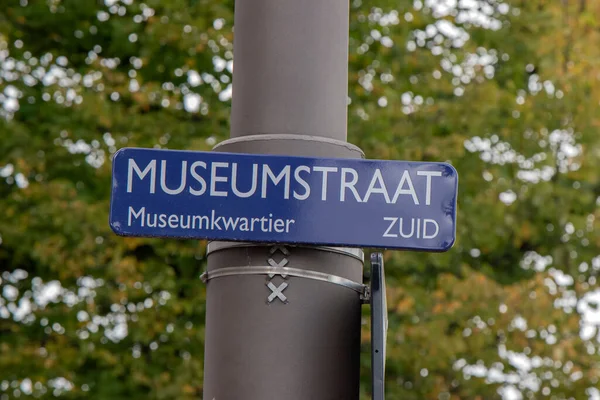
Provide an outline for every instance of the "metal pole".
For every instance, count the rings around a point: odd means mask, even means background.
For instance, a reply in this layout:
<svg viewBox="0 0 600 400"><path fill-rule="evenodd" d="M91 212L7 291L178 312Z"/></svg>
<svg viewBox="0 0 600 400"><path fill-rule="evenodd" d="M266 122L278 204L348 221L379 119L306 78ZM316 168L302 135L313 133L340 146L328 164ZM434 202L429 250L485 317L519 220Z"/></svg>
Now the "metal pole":
<svg viewBox="0 0 600 400"><path fill-rule="evenodd" d="M359 399L359 369L361 297L352 285L362 284L363 253L358 249L219 242L210 242L208 252L208 276L218 276L207 281L207 303L205 349L204 400L254 400ZM349 8L347 0L237 0L235 6L234 70L231 138L215 146L216 151L305 156L358 158L363 156L362 150L346 142L348 30ZM225 273L225 268L269 267L290 267L301 272L294 275L242 274Z"/></svg>

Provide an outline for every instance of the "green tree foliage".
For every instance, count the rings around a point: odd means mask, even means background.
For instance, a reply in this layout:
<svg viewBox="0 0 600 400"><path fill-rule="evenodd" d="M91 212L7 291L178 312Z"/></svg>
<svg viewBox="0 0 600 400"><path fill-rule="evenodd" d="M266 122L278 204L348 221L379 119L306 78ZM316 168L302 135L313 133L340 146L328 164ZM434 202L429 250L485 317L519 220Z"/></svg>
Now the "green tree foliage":
<svg viewBox="0 0 600 400"><path fill-rule="evenodd" d="M597 222L600 191L600 115L597 111L600 98L600 1L488 0L351 1L349 140L363 148L369 158L450 161L460 173L457 244L446 254L385 252L390 326L388 335L387 392L389 399L444 399L599 398L600 359L598 347L600 238ZM108 227L111 154L123 146L207 150L228 135L232 74L233 0L2 0L0 16L0 399L36 397L188 399L201 397L205 290L198 278L205 264L205 242L116 237ZM364 326L363 396L368 399L368 326Z"/></svg>

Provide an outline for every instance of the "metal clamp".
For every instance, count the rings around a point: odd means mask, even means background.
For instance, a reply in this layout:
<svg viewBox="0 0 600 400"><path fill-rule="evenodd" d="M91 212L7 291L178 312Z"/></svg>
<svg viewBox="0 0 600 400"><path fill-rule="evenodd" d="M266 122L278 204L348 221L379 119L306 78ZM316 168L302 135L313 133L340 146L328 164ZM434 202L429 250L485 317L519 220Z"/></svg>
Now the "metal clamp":
<svg viewBox="0 0 600 400"><path fill-rule="evenodd" d="M362 300L369 298L370 287L339 276L314 271L285 267L259 266L249 267L233 267L221 268L211 272L206 271L201 276L202 281L205 283L212 279L223 277L241 275L262 275L277 274L283 276L292 276L320 281L339 285L350 289L360 294Z"/></svg>
<svg viewBox="0 0 600 400"><path fill-rule="evenodd" d="M365 158L364 152L358 147L350 143L332 138L314 135L298 134L274 134L262 133L258 134L246 135L227 139L217 144L213 147L213 151L231 151L231 145L243 145L246 149L249 143L262 142L281 142L285 141L290 142L307 142L312 145L318 144L321 146L325 146L333 148L343 149L345 154L344 157L353 158ZM293 148L293 144L287 145ZM292 155L303 155L301 154L289 154ZM338 154L338 157L342 156Z"/></svg>
<svg viewBox="0 0 600 400"><path fill-rule="evenodd" d="M364 263L364 253L362 249L358 248L337 247L327 246L316 246L294 245L285 244L285 247L294 248L308 248L323 251L332 252L352 257ZM208 243L207 250L207 256L212 253L230 248L266 246L268 247L273 246L283 246L278 244L266 244L260 243L238 242L212 241Z"/></svg>

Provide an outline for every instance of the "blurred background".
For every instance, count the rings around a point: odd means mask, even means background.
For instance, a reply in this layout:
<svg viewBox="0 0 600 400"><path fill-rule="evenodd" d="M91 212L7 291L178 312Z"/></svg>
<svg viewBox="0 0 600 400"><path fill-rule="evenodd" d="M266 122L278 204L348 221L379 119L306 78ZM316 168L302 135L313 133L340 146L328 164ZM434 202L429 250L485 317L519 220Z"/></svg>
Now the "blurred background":
<svg viewBox="0 0 600 400"><path fill-rule="evenodd" d="M451 162L460 173L457 243L445 254L385 252L389 321L386 386L388 399L600 399L600 289L597 281L600 268L600 135L600 0L351 0L348 140L364 149L368 158ZM108 227L111 157L122 146L206 150L228 137L233 65L233 0L0 0L0 399L30 398L157 399L190 399L202 396L203 371L205 288L199 277L205 266L206 242L116 237ZM362 360L362 398L369 399L370 381L369 313L365 306Z"/></svg>

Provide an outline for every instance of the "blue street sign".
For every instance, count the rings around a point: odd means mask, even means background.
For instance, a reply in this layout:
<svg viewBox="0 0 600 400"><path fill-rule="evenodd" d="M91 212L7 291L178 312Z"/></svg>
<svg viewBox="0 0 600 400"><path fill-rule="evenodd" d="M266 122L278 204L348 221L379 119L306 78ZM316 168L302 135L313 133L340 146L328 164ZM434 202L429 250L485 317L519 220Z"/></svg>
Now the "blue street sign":
<svg viewBox="0 0 600 400"><path fill-rule="evenodd" d="M349 159L336 159L126 148L119 151L114 155L110 223L112 228L118 235L175 238L204 238L214 240L388 248L428 251L447 251L455 241L456 202L458 177L455 169L447 163L435 163Z"/></svg>

